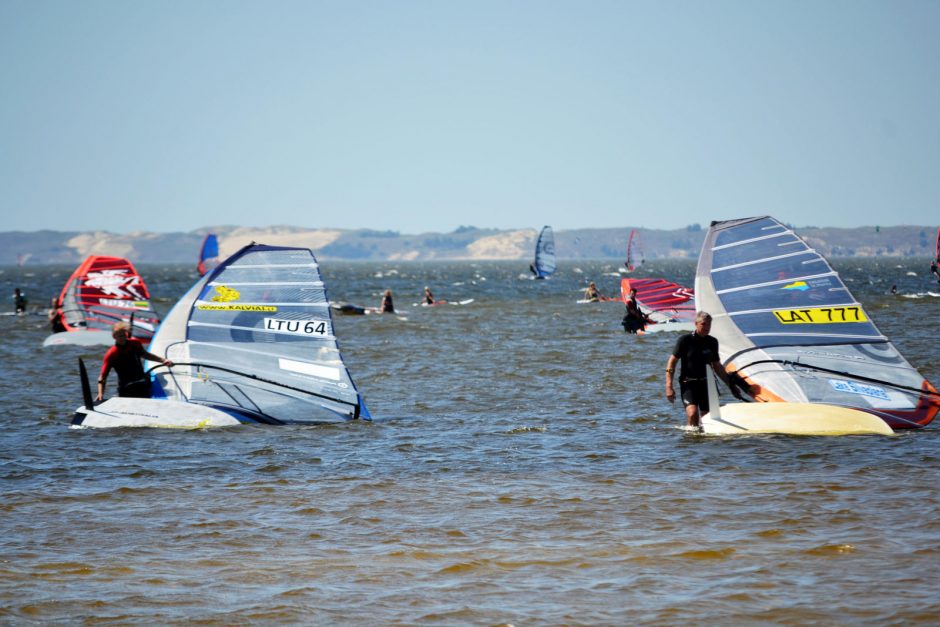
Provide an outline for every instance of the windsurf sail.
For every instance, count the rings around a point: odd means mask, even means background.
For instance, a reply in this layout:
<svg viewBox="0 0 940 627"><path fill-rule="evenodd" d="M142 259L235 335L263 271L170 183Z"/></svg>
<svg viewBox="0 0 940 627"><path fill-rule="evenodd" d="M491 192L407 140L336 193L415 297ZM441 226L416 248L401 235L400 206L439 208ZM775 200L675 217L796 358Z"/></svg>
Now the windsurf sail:
<svg viewBox="0 0 940 627"><path fill-rule="evenodd" d="M343 361L334 332L329 303L317 261L309 249L248 244L201 279L183 296L167 317L151 344L150 351L176 362L171 370L157 369L154 379L155 397L204 405L223 410L248 421L275 423L311 423L370 417Z"/></svg>
<svg viewBox="0 0 940 627"><path fill-rule="evenodd" d="M938 265L940 265L940 227L938 227L936 243L935 254L935 259Z"/></svg>
<svg viewBox="0 0 940 627"><path fill-rule="evenodd" d="M638 279L622 278L621 283L621 291L622 299L626 302L632 289L637 289L636 299L638 304L643 312L649 315L654 322L671 322L694 323L696 313L693 290L661 278L642 278Z"/></svg>
<svg viewBox="0 0 940 627"><path fill-rule="evenodd" d="M555 245L553 231L550 226L544 226L540 233L536 244L535 257L533 268L536 278L543 279L551 275L555 272L556 266Z"/></svg>
<svg viewBox="0 0 940 627"><path fill-rule="evenodd" d="M210 233L205 236L200 251L197 269L201 277L214 268L219 264L219 249L217 235Z"/></svg>
<svg viewBox="0 0 940 627"><path fill-rule="evenodd" d="M642 265L644 261L642 244L638 230L634 229L630 233L627 244L625 266L626 272L631 272L635 270L638 265Z"/></svg>
<svg viewBox="0 0 940 627"><path fill-rule="evenodd" d="M754 400L819 403L857 409L881 417L891 428L910 428L928 425L940 408L940 400L934 387L907 361L877 327L826 260L786 226L770 216L713 223L705 238L697 269L695 288L696 307L713 315L711 334L719 340L721 361L729 370L736 371L753 385Z"/></svg>
<svg viewBox="0 0 940 627"><path fill-rule="evenodd" d="M146 342L152 337L160 321L151 304L149 291L143 279L129 261L123 258L100 256L89 256L73 273L66 283L57 301L58 314L66 332L81 331L106 331L109 339L112 325L120 321L129 321L133 315L132 335Z"/></svg>

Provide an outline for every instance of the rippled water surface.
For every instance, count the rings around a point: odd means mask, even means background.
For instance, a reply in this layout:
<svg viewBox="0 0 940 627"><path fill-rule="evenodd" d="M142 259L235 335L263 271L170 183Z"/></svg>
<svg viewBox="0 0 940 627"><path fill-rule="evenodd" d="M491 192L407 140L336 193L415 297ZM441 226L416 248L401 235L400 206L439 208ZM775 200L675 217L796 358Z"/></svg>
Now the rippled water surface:
<svg viewBox="0 0 940 627"><path fill-rule="evenodd" d="M681 409L664 400L662 370L676 335L626 336L619 326L622 304L575 304L589 279L609 294L618 290L614 264L564 261L551 281L525 281L526 263L326 263L323 267L331 298L374 306L390 287L402 316L337 317L336 326L346 362L376 421L317 427L242 427L196 431L68 429L68 421L81 398L76 357L97 365L105 349L40 348L48 329L43 316L0 317L3 419L0 441L0 622L238 623L453 624L936 624L940 615L940 440L936 426L891 437L796 438L792 437L707 438L683 433ZM880 328L930 381L940 383L936 341L940 299L927 295L926 261L837 260L834 264ZM36 308L59 290L72 268L7 268L0 275L5 294L20 285ZM189 266L142 266L159 312L165 314L197 277ZM691 286L694 262L648 262L639 276L663 276ZM476 299L466 307L413 308L426 284L442 299ZM888 294L895 282L903 296Z"/></svg>

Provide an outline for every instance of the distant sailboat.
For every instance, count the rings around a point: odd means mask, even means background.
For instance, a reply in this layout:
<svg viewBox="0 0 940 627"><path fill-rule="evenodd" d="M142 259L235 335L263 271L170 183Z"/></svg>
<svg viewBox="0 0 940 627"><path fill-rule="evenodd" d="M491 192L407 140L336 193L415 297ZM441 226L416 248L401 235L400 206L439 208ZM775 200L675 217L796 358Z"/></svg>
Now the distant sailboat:
<svg viewBox="0 0 940 627"><path fill-rule="evenodd" d="M715 409L721 420L702 419L706 433L776 432L781 433L883 433L885 425L893 429L922 427L931 422L940 409L938 392L899 352L879 330L827 261L791 230L770 216L713 223L705 238L697 269L695 288L696 307L713 315L711 335L719 340L721 364L742 376L750 384L755 403L738 403Z"/></svg>
<svg viewBox="0 0 940 627"><path fill-rule="evenodd" d="M530 270L536 279L544 279L549 277L555 272L556 266L555 245L553 231L550 226L544 226L540 233L536 243L534 263L530 266Z"/></svg>
<svg viewBox="0 0 940 627"><path fill-rule="evenodd" d="M315 257L309 249L251 244L241 249L200 280L176 304L153 339L149 351L175 362L170 369L158 365L153 378L154 399L111 398L96 406L87 399L73 419L73 425L96 427L118 427L122 426L196 428L247 423L282 424L315 424L371 418L341 357L330 313L330 305Z"/></svg>
<svg viewBox="0 0 940 627"><path fill-rule="evenodd" d="M694 292L690 289L673 282L658 278L647 278L631 279L626 277L621 279L621 295L624 302L628 300L632 288L637 290L636 299L641 311L649 316L650 320L657 324L647 326L645 332L672 331L694 331L695 307Z"/></svg>
<svg viewBox="0 0 940 627"><path fill-rule="evenodd" d="M644 263L644 254L641 237L638 230L635 229L629 234L626 251L626 258L622 272L627 273L633 272L638 266Z"/></svg>
<svg viewBox="0 0 940 627"><path fill-rule="evenodd" d="M203 276L216 267L219 262L219 248L217 235L210 233L205 236L200 250L197 267L200 276Z"/></svg>
<svg viewBox="0 0 940 627"><path fill-rule="evenodd" d="M66 344L93 345L109 345L113 343L111 332L112 325L120 321L133 322L132 335L145 343L149 342L160 321L150 302L149 291L143 279L129 261L123 258L100 256L89 256L70 276L56 302L56 315L64 331L53 334L45 339L43 346Z"/></svg>

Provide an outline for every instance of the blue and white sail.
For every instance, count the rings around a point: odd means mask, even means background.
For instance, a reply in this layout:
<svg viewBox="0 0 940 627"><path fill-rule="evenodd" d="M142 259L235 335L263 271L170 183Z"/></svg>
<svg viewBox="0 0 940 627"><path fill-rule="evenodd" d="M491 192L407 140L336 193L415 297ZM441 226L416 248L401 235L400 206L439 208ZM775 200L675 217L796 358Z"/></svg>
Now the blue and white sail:
<svg viewBox="0 0 940 627"><path fill-rule="evenodd" d="M721 362L751 383L756 401L818 403L856 409L878 416L893 428L921 427L931 421L940 408L936 390L912 367L874 324L862 305L856 300L827 261L786 226L770 216L713 223L706 236L698 264L695 286L696 309L713 315L711 334L719 340Z"/></svg>
<svg viewBox="0 0 940 627"><path fill-rule="evenodd" d="M553 231L550 226L544 226L541 231L536 242L535 257L533 268L535 278L542 279L549 277L555 272L556 266L555 245Z"/></svg>
<svg viewBox="0 0 940 627"><path fill-rule="evenodd" d="M172 368L157 367L153 382L154 398L149 400L145 410L158 415L148 426L194 426L251 422L278 424L291 423L314 424L370 417L344 363L335 337L329 302L316 260L310 249L252 245L241 249L196 283L168 315L150 344L150 351L174 362ZM106 425L94 424L93 414L107 413L111 408L99 406L79 423L85 426L116 426L106 419ZM176 424L177 414L187 414L179 405L188 406L196 424ZM110 399L107 403L124 401L140 399ZM206 421L210 414L219 418ZM226 423L223 415L233 419ZM161 407L175 406L165 411Z"/></svg>
<svg viewBox="0 0 940 627"><path fill-rule="evenodd" d="M216 267L219 263L219 248L217 235L209 232L204 239L200 251L197 266L197 270L202 277Z"/></svg>

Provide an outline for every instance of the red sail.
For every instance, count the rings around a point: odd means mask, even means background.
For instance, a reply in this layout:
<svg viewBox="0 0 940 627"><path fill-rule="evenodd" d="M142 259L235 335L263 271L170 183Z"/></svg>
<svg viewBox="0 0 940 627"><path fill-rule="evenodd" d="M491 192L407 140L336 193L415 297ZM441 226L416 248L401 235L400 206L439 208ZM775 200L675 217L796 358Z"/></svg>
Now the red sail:
<svg viewBox="0 0 940 627"><path fill-rule="evenodd" d="M149 290L141 277L129 261L122 258L99 256L89 256L73 273L66 283L57 302L61 321L67 331L96 330L109 331L112 325L119 321L129 321L133 315L133 337L149 340L159 323L159 318L151 306Z"/></svg>

